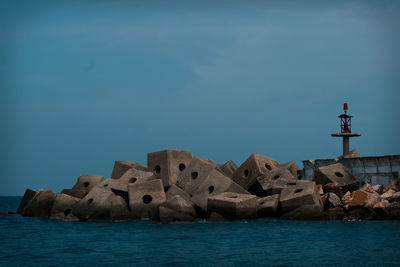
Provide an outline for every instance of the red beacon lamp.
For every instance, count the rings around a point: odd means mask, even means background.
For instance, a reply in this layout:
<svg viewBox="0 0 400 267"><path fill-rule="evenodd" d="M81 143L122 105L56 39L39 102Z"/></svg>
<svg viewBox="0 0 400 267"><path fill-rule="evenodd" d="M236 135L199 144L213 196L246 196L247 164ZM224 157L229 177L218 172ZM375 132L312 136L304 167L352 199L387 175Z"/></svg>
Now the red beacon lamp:
<svg viewBox="0 0 400 267"><path fill-rule="evenodd" d="M342 137L343 139L343 157L347 156L349 153L349 141L350 137L358 137L362 135L359 133L352 133L351 130L351 119L353 116L348 115L348 104L344 102L344 114L339 115L338 117L340 118L341 124L341 132L332 134L331 136L336 137Z"/></svg>

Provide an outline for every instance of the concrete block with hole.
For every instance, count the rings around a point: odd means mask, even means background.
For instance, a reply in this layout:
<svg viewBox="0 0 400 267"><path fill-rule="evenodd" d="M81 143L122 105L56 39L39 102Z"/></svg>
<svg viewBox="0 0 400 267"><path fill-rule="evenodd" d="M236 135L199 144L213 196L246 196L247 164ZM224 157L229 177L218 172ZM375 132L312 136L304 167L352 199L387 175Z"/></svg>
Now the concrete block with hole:
<svg viewBox="0 0 400 267"><path fill-rule="evenodd" d="M40 189L35 195L26 205L25 208L21 211L21 215L25 216L36 217L41 217L48 218L50 214L56 195L52 191L48 190Z"/></svg>
<svg viewBox="0 0 400 267"><path fill-rule="evenodd" d="M224 164L222 165L218 165L216 169L226 176L230 178L234 177L233 176L233 174L238 168L238 167L231 159Z"/></svg>
<svg viewBox="0 0 400 267"><path fill-rule="evenodd" d="M279 194L276 194L269 196L258 199L258 204L259 202L258 209L258 217L260 218L265 217L269 217L274 216L277 212L277 210L279 202L280 195Z"/></svg>
<svg viewBox="0 0 400 267"><path fill-rule="evenodd" d="M275 194L279 194L283 188L287 186L285 185L290 182L294 182L298 181L288 169L284 167L280 167L273 170L263 175L258 177L251 187L250 186L249 192L258 196L263 197Z"/></svg>
<svg viewBox="0 0 400 267"><path fill-rule="evenodd" d="M148 171L153 172L157 178L162 180L165 187L169 187L177 182L182 171L184 171L190 163L192 159L191 151L187 150L164 150L162 151L148 153L147 159L148 167Z"/></svg>
<svg viewBox="0 0 400 267"><path fill-rule="evenodd" d="M103 188L110 189L115 189L128 192L128 185L147 181L154 177L153 173L145 171L138 170L134 168L131 168L126 171L119 179L107 179L100 183L98 186Z"/></svg>
<svg viewBox="0 0 400 267"><path fill-rule="evenodd" d="M135 217L129 210L125 200L121 197L116 195L111 191L107 189L97 187L92 190L83 198L76 204L75 208L72 209L72 213L76 216L81 220L120 220L131 219Z"/></svg>
<svg viewBox="0 0 400 267"><path fill-rule="evenodd" d="M207 212L207 202L209 197L215 195L225 192L233 192L243 194L249 194L249 192L244 189L228 177L225 176L216 170L214 168L211 172L202 183L198 185L196 190L193 193L191 199L196 205L200 207Z"/></svg>
<svg viewBox="0 0 400 267"><path fill-rule="evenodd" d="M300 206L309 205L319 206L323 207L323 206L316 183L312 181L296 181L296 184L282 189L280 196L279 203L280 207L284 213L297 208Z"/></svg>
<svg viewBox="0 0 400 267"><path fill-rule="evenodd" d="M236 219L252 219L257 218L258 206L258 199L256 196L247 194L242 194L230 192L225 192L211 197L209 197L207 209L209 213L215 212L223 216L224 218L233 220Z"/></svg>
<svg viewBox="0 0 400 267"><path fill-rule="evenodd" d="M93 175L80 175L76 183L73 187L72 189L65 189L61 192L63 193L74 197L80 198L82 198L86 195L95 187L103 181L104 181L104 177L103 176Z"/></svg>
<svg viewBox="0 0 400 267"><path fill-rule="evenodd" d="M188 201L191 201L191 198L189 194L177 186L176 185L172 185L168 190L166 193L166 196L167 200L168 200L176 196L179 196Z"/></svg>
<svg viewBox="0 0 400 267"><path fill-rule="evenodd" d="M119 179L126 171L132 168L137 169L135 170L145 171L147 170L147 166L135 162L129 161L115 161L112 173L111 178L115 179Z"/></svg>
<svg viewBox="0 0 400 267"><path fill-rule="evenodd" d="M191 195L193 195L201 184L212 174L214 176L218 179L218 177L225 176L223 175L215 169L215 165L211 163L207 160L195 156L185 170L181 174L179 179L176 184L179 187Z"/></svg>
<svg viewBox="0 0 400 267"><path fill-rule="evenodd" d="M256 178L273 170L274 169L278 168L280 164L275 160L259 154L252 154L234 173L232 179L241 186L245 189L248 190L252 185L255 182Z"/></svg>
<svg viewBox="0 0 400 267"><path fill-rule="evenodd" d="M340 163L334 164L318 168L314 176L313 180L318 184L325 185L329 183L337 183L343 188L344 192L358 190L360 182L358 178L354 175Z"/></svg>
<svg viewBox="0 0 400 267"><path fill-rule="evenodd" d="M166 197L162 181L159 179L155 179L157 180L152 180L141 183L133 184L128 186L129 206L132 212L137 216L143 218L154 218L158 211L158 207L166 201Z"/></svg>
<svg viewBox="0 0 400 267"><path fill-rule="evenodd" d="M281 167L288 169L295 178L298 179L298 178L300 174L300 169L297 164L293 161L291 161L287 163L281 165Z"/></svg>
<svg viewBox="0 0 400 267"><path fill-rule="evenodd" d="M160 221L166 223L170 222L183 221L194 221L195 219L196 218L187 213L183 213L172 209L167 208L163 206L160 206L159 209L159 214L158 216Z"/></svg>
<svg viewBox="0 0 400 267"><path fill-rule="evenodd" d="M36 191L30 189L26 189L26 190L22 199L17 210L17 213L21 214L23 210L27 205L34 197L36 195Z"/></svg>
<svg viewBox="0 0 400 267"><path fill-rule="evenodd" d="M56 219L66 221L78 221L79 219L74 215L73 215L72 211L76 206L79 203L80 199L61 193L57 194L53 205L51 211L50 215L50 219Z"/></svg>

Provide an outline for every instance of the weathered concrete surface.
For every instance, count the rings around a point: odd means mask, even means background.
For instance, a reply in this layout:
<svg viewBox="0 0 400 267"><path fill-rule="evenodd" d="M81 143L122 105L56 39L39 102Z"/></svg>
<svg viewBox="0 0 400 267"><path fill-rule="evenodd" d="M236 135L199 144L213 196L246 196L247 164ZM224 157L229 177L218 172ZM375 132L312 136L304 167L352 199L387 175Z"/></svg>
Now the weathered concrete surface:
<svg viewBox="0 0 400 267"><path fill-rule="evenodd" d="M250 188L249 192L258 196L263 197L275 194L279 194L283 188L287 186L287 184L297 180L287 168L280 167L273 170L263 175L256 178L256 180Z"/></svg>
<svg viewBox="0 0 400 267"><path fill-rule="evenodd" d="M53 205L51 211L50 215L50 219L57 219L65 221L78 221L79 219L75 216L73 215L72 211L76 206L79 203L80 199L61 193L57 194Z"/></svg>
<svg viewBox="0 0 400 267"><path fill-rule="evenodd" d="M291 161L287 163L281 165L281 167L288 169L295 178L298 179L301 173L300 174L300 169L297 164L293 161Z"/></svg>
<svg viewBox="0 0 400 267"><path fill-rule="evenodd" d="M308 205L309 204L305 205L299 206L298 207L282 215L282 217L291 219L296 220L315 220L323 218L324 214L322 205L312 205L314 204Z"/></svg>
<svg viewBox="0 0 400 267"><path fill-rule="evenodd" d="M252 154L234 173L232 179L238 184L247 190L252 186L256 179L256 178L273 170L280 166L279 162L271 158L258 154Z"/></svg>
<svg viewBox="0 0 400 267"><path fill-rule="evenodd" d="M152 180L141 183L133 184L128 186L129 202L129 206L132 212L137 216L141 218L154 218L158 211L159 206L165 202L166 202L166 196L164 190L162 181L159 179L155 179L157 180Z"/></svg>
<svg viewBox="0 0 400 267"><path fill-rule="evenodd" d="M116 195L111 191L107 189L97 187L92 190L83 198L78 202L71 212L81 220L118 220L123 219L134 218L133 214L129 212L128 207L125 201L122 197Z"/></svg>
<svg viewBox="0 0 400 267"><path fill-rule="evenodd" d="M315 182L309 181L297 181L295 185L282 189L280 196L279 205L284 213L288 212L297 208L301 206L311 205L316 207L319 206L323 207L323 205L319 193L318 189Z"/></svg>
<svg viewBox="0 0 400 267"><path fill-rule="evenodd" d="M238 166L231 160L230 160L225 163L225 164L217 166L216 169L226 176L230 178L232 178L234 173L238 168Z"/></svg>
<svg viewBox="0 0 400 267"><path fill-rule="evenodd" d="M56 195L52 192L53 191L40 189L35 195L27 204L23 210L22 209L21 215L26 216L37 217L41 217L48 218L50 214Z"/></svg>
<svg viewBox="0 0 400 267"><path fill-rule="evenodd" d="M169 187L177 182L181 173L185 170L192 160L192 156L191 151L185 150L164 150L162 151L148 153L147 162L148 160L148 171L153 172L157 178L162 180L165 187Z"/></svg>
<svg viewBox="0 0 400 267"><path fill-rule="evenodd" d="M176 185L172 185L168 190L166 193L166 196L167 200L168 200L176 196L180 196L181 197L187 201L191 201L191 198L189 194L177 186Z"/></svg>
<svg viewBox="0 0 400 267"><path fill-rule="evenodd" d="M146 171L147 167L141 164L135 162L129 161L115 161L115 162L112 173L111 178L116 179L120 178L126 171L132 168L143 171Z"/></svg>
<svg viewBox="0 0 400 267"><path fill-rule="evenodd" d="M258 217L260 218L265 217L269 217L274 216L277 212L277 210L279 202L280 195L278 194L274 194L276 195L273 195L258 199L259 204L258 209Z"/></svg>
<svg viewBox="0 0 400 267"><path fill-rule="evenodd" d="M80 175L76 183L73 187L72 189L63 189L62 193L75 197L79 198L83 198L85 196L95 187L103 181L104 181L104 177L103 176L93 175Z"/></svg>
<svg viewBox="0 0 400 267"><path fill-rule="evenodd" d="M29 202L33 199L37 192L30 189L26 189L26 190L22 199L16 212L20 214Z"/></svg>
<svg viewBox="0 0 400 267"><path fill-rule="evenodd" d="M159 208L159 216L160 220L165 222L168 221L193 221L196 217L196 213L194 207L194 203L190 201L185 200L185 199L178 195L168 200L162 204Z"/></svg>
<svg viewBox="0 0 400 267"><path fill-rule="evenodd" d="M384 185L397 179L398 179L398 173L400 170L400 155L391 155L387 156L366 157L354 158L347 158L308 160L303 161L304 168L302 171L302 179L312 180L315 172L317 168L337 163L341 163L354 175L360 179L361 184L368 183L372 185L382 184Z"/></svg>
<svg viewBox="0 0 400 267"><path fill-rule="evenodd" d="M154 177L153 173L145 171L138 170L135 168L129 168L120 178L116 179L110 178L112 179L107 179L101 182L98 186L107 189L115 189L123 191L127 191L128 189L128 185L136 183L140 183L149 180Z"/></svg>
<svg viewBox="0 0 400 267"><path fill-rule="evenodd" d="M231 192L225 192L218 195L212 196L208 199L208 212L216 212L220 214L225 218L230 219L252 219L257 218L258 206L258 198L253 195L233 193Z"/></svg>
<svg viewBox="0 0 400 267"><path fill-rule="evenodd" d="M347 169L340 163L334 164L318 168L314 176L313 180L318 184L325 185L329 183L338 183L342 187L344 191L351 191L356 190L359 186L359 179L355 176Z"/></svg>

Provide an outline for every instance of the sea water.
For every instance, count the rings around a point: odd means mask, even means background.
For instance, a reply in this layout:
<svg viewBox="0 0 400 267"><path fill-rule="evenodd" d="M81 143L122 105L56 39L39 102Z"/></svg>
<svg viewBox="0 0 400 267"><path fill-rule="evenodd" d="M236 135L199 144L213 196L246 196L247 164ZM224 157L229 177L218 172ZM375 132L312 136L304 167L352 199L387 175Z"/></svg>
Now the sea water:
<svg viewBox="0 0 400 267"><path fill-rule="evenodd" d="M364 221L358 222L336 221L295 221L276 219L262 219L250 221L218 222L208 222L202 221L186 223L158 224L147 220L115 223L103 222L65 222L15 215L13 216L0 216L0 266L24 266L29 265L52 266L70 265L81 266L112 266L116 265L139 266L167 265L174 266L238 266L292 265L299 266L313 265L380 266L393 266L400 265L400 221ZM22 197L0 197L0 211L15 211Z"/></svg>

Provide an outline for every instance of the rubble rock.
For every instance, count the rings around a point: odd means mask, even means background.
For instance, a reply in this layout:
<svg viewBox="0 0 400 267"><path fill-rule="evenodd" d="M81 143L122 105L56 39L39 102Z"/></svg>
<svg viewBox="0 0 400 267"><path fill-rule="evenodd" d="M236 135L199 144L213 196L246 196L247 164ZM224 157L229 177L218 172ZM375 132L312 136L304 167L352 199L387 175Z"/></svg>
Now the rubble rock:
<svg viewBox="0 0 400 267"><path fill-rule="evenodd" d="M350 207L355 207L364 206L366 203L369 196L369 195L366 191L362 190L358 190L354 192L353 191L353 195L350 203L349 204Z"/></svg>
<svg viewBox="0 0 400 267"><path fill-rule="evenodd" d="M371 193L375 192L375 191L371 185L367 183L368 184L364 184L360 189L369 193Z"/></svg>
<svg viewBox="0 0 400 267"><path fill-rule="evenodd" d="M279 202L279 194L274 194L276 195L273 195L258 199L259 206L258 207L258 216L259 218L264 217L269 217L273 216L277 213L277 209Z"/></svg>
<svg viewBox="0 0 400 267"><path fill-rule="evenodd" d="M386 199L390 201L393 202L400 202L400 192L396 192L391 196Z"/></svg>
<svg viewBox="0 0 400 267"><path fill-rule="evenodd" d="M128 186L129 206L132 212L137 216L141 218L154 218L158 211L158 207L166 201L166 197L163 186L162 182L159 178L155 180L148 181L141 183L133 184Z"/></svg>
<svg viewBox="0 0 400 267"><path fill-rule="evenodd" d="M116 179L118 179L127 171L132 168L137 169L135 170L146 171L147 169L147 167L141 164L135 162L129 161L115 161L115 162L112 173L111 178Z"/></svg>
<svg viewBox="0 0 400 267"><path fill-rule="evenodd" d="M360 183L359 179L355 176L340 163L334 164L322 167L319 167L315 173L313 181L319 184L325 185L329 183L338 183L342 187L344 191L350 191L358 189Z"/></svg>
<svg viewBox="0 0 400 267"><path fill-rule="evenodd" d="M229 161L222 165L217 166L217 170L219 171L226 176L232 179L233 175L233 174L238 168L238 166L231 160L229 160Z"/></svg>
<svg viewBox="0 0 400 267"><path fill-rule="evenodd" d="M60 193L63 193L74 197L81 198L82 198L88 194L92 189L103 181L104 181L104 177L103 176L93 175L80 175L76 183L73 187L72 189L65 189Z"/></svg>
<svg viewBox="0 0 400 267"><path fill-rule="evenodd" d="M388 199L393 196L393 195L397 192L392 189L390 189L379 197L381 197L381 199Z"/></svg>
<svg viewBox="0 0 400 267"><path fill-rule="evenodd" d="M383 192L384 187L383 186L378 184L379 185L372 186L372 189L379 194L382 194Z"/></svg>
<svg viewBox="0 0 400 267"><path fill-rule="evenodd" d="M77 217L81 220L123 220L135 218L134 214L128 211L128 207L125 200L121 197L116 195L111 191L107 189L97 187L92 190L83 198L78 202L71 212Z"/></svg>
<svg viewBox="0 0 400 267"><path fill-rule="evenodd" d="M286 213L299 207L300 206L311 205L315 207L320 206L323 210L323 205L315 182L309 181L301 181L303 183L299 183L300 181L297 181L295 185L285 188L281 192L279 203L279 205L284 213Z"/></svg>
<svg viewBox="0 0 400 267"><path fill-rule="evenodd" d="M162 180L164 186L168 187L174 184L178 181L180 175L188 166L192 160L192 156L191 151L187 150L165 150L161 151L148 153L147 159L148 165L148 171L153 172L156 177Z"/></svg>
<svg viewBox="0 0 400 267"><path fill-rule="evenodd" d="M35 195L27 204L23 210L22 209L21 215L25 216L36 217L41 217L48 218L49 216L56 196L52 191L48 190L40 189Z"/></svg>
<svg viewBox="0 0 400 267"><path fill-rule="evenodd" d="M67 221L78 221L79 219L75 216L73 215L72 211L76 206L79 203L80 199L61 193L57 194L53 205L51 211L50 215L50 219L57 219Z"/></svg>
<svg viewBox="0 0 400 267"><path fill-rule="evenodd" d="M317 188L320 195L324 195L324 193L323 186L321 184L317 184Z"/></svg>
<svg viewBox="0 0 400 267"><path fill-rule="evenodd" d="M330 220L343 220L345 218L346 214L343 208L341 207L334 207L336 208L331 208L324 212L324 218Z"/></svg>
<svg viewBox="0 0 400 267"><path fill-rule="evenodd" d="M343 205L340 198L334 193L328 193L328 195L325 207L332 208L334 208L338 207L343 206Z"/></svg>
<svg viewBox="0 0 400 267"><path fill-rule="evenodd" d="M234 181L245 189L248 190L252 185L255 182L256 178L273 170L274 169L278 168L280 164L276 160L263 156L259 154L252 154L235 172L232 178Z"/></svg>
<svg viewBox="0 0 400 267"><path fill-rule="evenodd" d="M256 196L247 194L241 194L229 192L225 192L218 195L213 196L209 197L208 202L208 209L209 213L216 212L220 214L225 218L230 219L251 219L257 218L258 204L258 199Z"/></svg>
<svg viewBox="0 0 400 267"><path fill-rule="evenodd" d="M29 202L33 199L37 192L30 189L26 189L26 190L22 199L17 210L17 213L21 214L23 210Z"/></svg>
<svg viewBox="0 0 400 267"><path fill-rule="evenodd" d="M390 190L396 191L400 191L400 186L398 181L394 181L384 186L383 193L385 193Z"/></svg>
<svg viewBox="0 0 400 267"><path fill-rule="evenodd" d="M328 192L336 194L339 198L342 198L343 196L343 188L339 185L341 184L335 183L329 183L323 186L324 192Z"/></svg>
<svg viewBox="0 0 400 267"><path fill-rule="evenodd" d="M291 173L295 179L298 179L300 175L300 169L297 164L293 161L291 161L287 163L281 165L281 167L288 169Z"/></svg>

